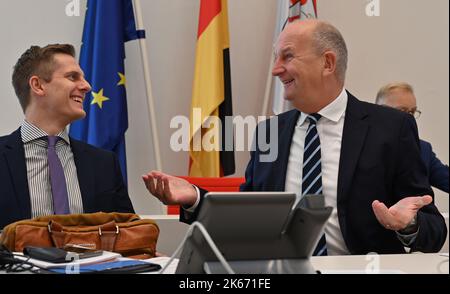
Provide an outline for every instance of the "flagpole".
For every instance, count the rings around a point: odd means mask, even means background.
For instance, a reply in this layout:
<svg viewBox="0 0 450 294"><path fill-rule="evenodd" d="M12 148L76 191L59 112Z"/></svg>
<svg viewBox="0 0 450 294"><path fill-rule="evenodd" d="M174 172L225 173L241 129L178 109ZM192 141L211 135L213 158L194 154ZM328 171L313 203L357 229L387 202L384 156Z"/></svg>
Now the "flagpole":
<svg viewBox="0 0 450 294"><path fill-rule="evenodd" d="M270 97L273 92L272 107L274 105L275 99L279 99L274 83L275 79L272 75L272 72L275 61L275 56L273 51L271 56L266 82L266 86L263 104L262 111L262 115L264 116L268 114L268 110L270 101ZM279 35L282 30L284 25L284 21L287 20L289 13L288 14L290 2L287 0L277 0L277 19L275 24L275 28L273 38L273 47L277 40ZM272 108L272 113L277 114L275 110Z"/></svg>
<svg viewBox="0 0 450 294"><path fill-rule="evenodd" d="M274 54L271 54L271 60L269 66L268 75L267 75L265 92L264 97L263 105L261 114L262 116L266 116L268 113L268 108L272 86L273 80L272 72L274 61Z"/></svg>
<svg viewBox="0 0 450 294"><path fill-rule="evenodd" d="M139 41L140 48L145 82L146 88L148 112L151 126L153 143L155 160L156 160L156 169L161 171L162 169L161 159L160 155L158 129L157 129L154 101L152 93L152 89L150 76L150 72L148 66L149 62L148 61L147 49L146 42L144 38L140 38ZM136 26L138 30L144 29L140 0L135 0Z"/></svg>

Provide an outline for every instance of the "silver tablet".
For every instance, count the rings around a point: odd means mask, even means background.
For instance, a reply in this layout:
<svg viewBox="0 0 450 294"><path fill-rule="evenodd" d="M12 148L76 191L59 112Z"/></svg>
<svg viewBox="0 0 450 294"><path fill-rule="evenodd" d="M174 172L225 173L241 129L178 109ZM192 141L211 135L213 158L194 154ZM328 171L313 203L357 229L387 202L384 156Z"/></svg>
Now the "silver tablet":
<svg viewBox="0 0 450 294"><path fill-rule="evenodd" d="M213 239L219 241L231 239L247 240L250 239L268 239L279 237L281 230L285 223L295 201L296 194L288 192L210 192L205 195L201 209L196 220L203 224Z"/></svg>
<svg viewBox="0 0 450 294"><path fill-rule="evenodd" d="M219 193L209 193L205 195L197 220L203 225L227 261L252 260L298 259L308 259L314 249L332 209L321 205L314 207L297 205L296 209L292 209L296 197L294 193L286 192L224 192ZM217 258L201 233L198 229L194 229L193 233L188 239L182 251L176 273L204 273L204 263L208 261L216 261ZM315 199L320 199L323 195L314 195ZM299 204L310 203L302 200Z"/></svg>

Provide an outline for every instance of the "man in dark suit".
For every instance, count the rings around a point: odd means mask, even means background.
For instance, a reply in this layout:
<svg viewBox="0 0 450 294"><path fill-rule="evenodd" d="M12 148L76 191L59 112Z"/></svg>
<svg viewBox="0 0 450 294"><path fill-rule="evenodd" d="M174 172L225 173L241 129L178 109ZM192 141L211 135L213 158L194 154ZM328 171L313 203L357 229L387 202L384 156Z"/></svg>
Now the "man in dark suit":
<svg viewBox="0 0 450 294"><path fill-rule="evenodd" d="M442 163L433 151L432 146L428 141L420 140L421 157L425 164L426 168L429 178L430 185L447 193L449 193L449 166Z"/></svg>
<svg viewBox="0 0 450 294"><path fill-rule="evenodd" d="M82 103L85 95L91 89L75 59L75 51L72 45L64 44L56 44L43 47L33 46L20 57L15 66L12 79L13 85L25 115L25 119L20 128L8 136L0 137L0 228L18 220L50 214L105 212L134 212L127 190L124 184L117 157L112 153L69 138L65 127L70 123L85 116Z"/></svg>
<svg viewBox="0 0 450 294"><path fill-rule="evenodd" d="M245 175L246 181L241 187L241 191L291 191L297 193L297 199L308 193L324 194L326 205L335 208L324 230L327 250L329 255L379 253L403 253L405 245L413 250L437 253L444 243L446 235L446 226L443 218L433 203L432 192L428 183L424 166L420 158L417 130L414 119L410 115L387 108L360 101L344 89L347 54L346 45L339 31L330 24L315 20L293 22L280 35L276 48L276 58L272 73L283 81L286 98L291 101L296 109L282 114L263 123L269 124L274 120L278 120L277 147L279 151L276 160L264 163L260 156L271 152L258 149L252 153ZM180 204L185 208L180 216L183 221L194 221L202 203L202 196L189 183L161 172L154 171L142 177L148 190L165 204ZM256 130L255 143L262 129L261 123Z"/></svg>
<svg viewBox="0 0 450 294"><path fill-rule="evenodd" d="M394 82L381 87L377 94L376 100L376 104L388 106L410 114L417 119L419 118L421 113L417 108L417 101L414 92L413 87L407 83L403 82ZM449 166L442 163L433 151L432 146L429 142L420 139L420 148L422 160L425 164L431 186L439 189L445 192L449 193Z"/></svg>

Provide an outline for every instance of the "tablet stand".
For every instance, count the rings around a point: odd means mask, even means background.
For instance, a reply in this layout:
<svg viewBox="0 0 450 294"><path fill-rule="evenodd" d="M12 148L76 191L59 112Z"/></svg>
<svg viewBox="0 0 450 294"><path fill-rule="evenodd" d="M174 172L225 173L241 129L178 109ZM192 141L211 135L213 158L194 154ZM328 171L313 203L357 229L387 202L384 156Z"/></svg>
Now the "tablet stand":
<svg viewBox="0 0 450 294"><path fill-rule="evenodd" d="M209 231L202 233L196 228L187 239L177 268L176 273L227 273L224 266L223 262L219 262L217 257L211 249L211 245L206 242L204 233L209 235L235 273L259 274L280 273L316 273L309 260L322 234L326 223L332 211L332 207L325 207L323 195L306 195L288 216L284 215L285 223L280 229L277 237L270 236L256 240L252 238L214 238L214 232ZM224 230L226 230L226 224L224 224Z"/></svg>

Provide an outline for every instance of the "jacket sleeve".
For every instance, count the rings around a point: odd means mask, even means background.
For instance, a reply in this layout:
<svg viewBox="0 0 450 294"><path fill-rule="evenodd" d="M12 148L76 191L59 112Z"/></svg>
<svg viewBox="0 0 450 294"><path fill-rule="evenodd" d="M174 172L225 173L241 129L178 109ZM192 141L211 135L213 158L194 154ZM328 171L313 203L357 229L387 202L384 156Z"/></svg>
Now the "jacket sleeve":
<svg viewBox="0 0 450 294"><path fill-rule="evenodd" d="M437 158L435 153L431 150L430 171L429 178L431 186L435 187L445 192L449 193L449 166L444 164Z"/></svg>
<svg viewBox="0 0 450 294"><path fill-rule="evenodd" d="M200 200L198 205L193 212L189 212L186 210L181 206L180 207L180 216L179 220L182 222L189 224L192 224L197 218L202 205L204 196L208 193L208 191L199 187L196 188L198 188Z"/></svg>
<svg viewBox="0 0 450 294"><path fill-rule="evenodd" d="M250 153L250 159L247 165L245 172L245 181L240 187L240 191L243 192L250 192L254 191L254 183L253 178L254 176L255 164L257 164L257 159L259 154L258 143L258 133L260 124L269 122L267 121L263 121L258 124L255 130L253 138L252 147Z"/></svg>
<svg viewBox="0 0 450 294"><path fill-rule="evenodd" d="M402 197L428 195L434 196L434 195L429 183L425 165L421 159L417 126L414 119L405 114L399 140L398 157L395 186L396 194ZM445 242L447 231L444 219L435 205L433 199L433 202L419 210L418 215L418 219L419 229L417 237L411 246L411 251L434 252L438 252Z"/></svg>
<svg viewBox="0 0 450 294"><path fill-rule="evenodd" d="M249 192L253 191L253 173L255 157L255 151L251 151L250 153L251 157L249 162L246 168L245 175L245 182L241 184L240 189L240 191L245 192Z"/></svg>
<svg viewBox="0 0 450 294"><path fill-rule="evenodd" d="M124 183L123 178L121 171L119 162L117 156L114 154L112 154L113 158L114 174L113 176L115 180L115 187L117 187L115 190L113 202L114 207L114 211L118 212L131 213L135 212L126 187Z"/></svg>

